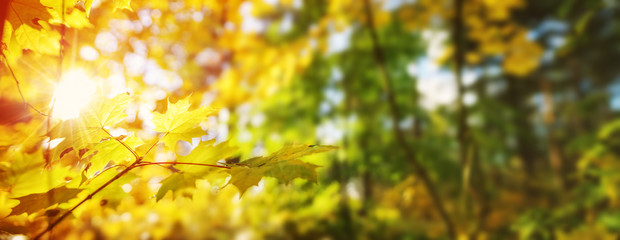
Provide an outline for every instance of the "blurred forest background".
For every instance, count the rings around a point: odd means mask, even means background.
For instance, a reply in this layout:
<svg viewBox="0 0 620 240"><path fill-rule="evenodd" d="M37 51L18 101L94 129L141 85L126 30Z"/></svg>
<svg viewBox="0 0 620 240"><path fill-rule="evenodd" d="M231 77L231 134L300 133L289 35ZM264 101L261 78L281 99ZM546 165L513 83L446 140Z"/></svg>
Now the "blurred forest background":
<svg viewBox="0 0 620 240"><path fill-rule="evenodd" d="M154 238L293 239L616 239L620 231L620 70L620 4L615 0L575 0L553 1L519 0L183 0L122 0L66 1L65 26L58 23L59 14L37 15L37 24L22 23L19 29L10 19L14 6L2 9L9 14L3 37L3 51L8 52L2 60L2 143L13 137L17 126L43 124L45 120L18 103L22 102L6 62L19 77L23 95L35 108L47 109L53 86L42 79L56 76L58 62L62 72L77 67L97 81L108 96L129 91L138 101L127 109L127 127L143 135L151 134L150 112L164 108L168 99L188 97L197 105L219 107L219 114L208 118L204 139L229 140L241 147L243 159L272 152L289 143L338 145L337 151L306 158L318 167L318 185L301 179L285 186L268 177L240 198L236 189L198 180L195 188L169 195L156 203L147 189L157 189L157 182L136 183L118 204L103 206L94 201L74 222L59 227L64 236L78 238L145 239ZM30 230L17 228L5 218L0 227L0 232L25 234ZM34 3L52 10L55 0L14 0L11 4ZM29 113L18 117L12 110ZM0 194L0 204L9 197Z"/></svg>

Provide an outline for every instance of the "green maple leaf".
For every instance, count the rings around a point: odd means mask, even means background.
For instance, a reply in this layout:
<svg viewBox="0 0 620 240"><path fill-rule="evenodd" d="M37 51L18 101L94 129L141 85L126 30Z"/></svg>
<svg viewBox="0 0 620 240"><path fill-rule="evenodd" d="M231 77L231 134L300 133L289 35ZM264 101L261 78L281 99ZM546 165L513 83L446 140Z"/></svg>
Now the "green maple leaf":
<svg viewBox="0 0 620 240"><path fill-rule="evenodd" d="M156 200L158 201L164 197L169 191L175 192L182 189L194 186L195 182L198 178L198 177L190 174L174 173L167 177L161 182L161 186L156 194Z"/></svg>
<svg viewBox="0 0 620 240"><path fill-rule="evenodd" d="M55 204L63 203L73 198L82 191L82 189L68 188L66 186L62 186L57 188L52 189L47 192L43 193L37 193L24 196L15 199L20 201L19 205L15 206L11 211L10 215L19 215L23 213L27 213L30 214L49 207Z"/></svg>
<svg viewBox="0 0 620 240"><path fill-rule="evenodd" d="M238 147L234 147L230 146L228 142L223 142L216 145L214 139L209 141L201 142L191 153L186 156L181 156L177 157L177 162L190 163L211 164L215 165L219 161L236 155L238 151ZM201 173L208 172L214 168L207 168L199 166L189 165L178 165L174 167L184 172L195 173Z"/></svg>
<svg viewBox="0 0 620 240"><path fill-rule="evenodd" d="M155 131L164 133L164 137L160 140L168 147L174 149L178 140L184 140L190 142L192 138L201 136L205 134L203 130L200 127L196 126L210 114L215 112L214 109L203 106L197 109L188 112L190 105L189 101L189 97L179 100L175 103L170 103L168 100L168 107L165 114L154 112L153 115L153 122L155 125Z"/></svg>
<svg viewBox="0 0 620 240"><path fill-rule="evenodd" d="M156 199L159 200L169 191L177 191L184 188L193 186L196 180L204 177L218 168L214 168L205 166L185 165L179 164L174 167L182 172L178 173L174 173L168 177L161 181L162 184L156 195ZM177 160L179 162L187 163L210 164L215 165L220 160L228 158L235 155L238 151L238 147L232 147L226 142L215 145L215 140L209 140L211 141L201 142L191 153L186 156L179 156Z"/></svg>
<svg viewBox="0 0 620 240"><path fill-rule="evenodd" d="M333 146L303 145L298 144L286 146L266 157L257 157L235 164L231 168L231 176L230 183L236 186L240 192L241 197L249 187L257 185L264 176L277 178L280 182L287 184L296 178L302 178L313 182L317 181L316 172L317 165L303 162L299 160L300 157L323 152L330 151L337 148Z"/></svg>

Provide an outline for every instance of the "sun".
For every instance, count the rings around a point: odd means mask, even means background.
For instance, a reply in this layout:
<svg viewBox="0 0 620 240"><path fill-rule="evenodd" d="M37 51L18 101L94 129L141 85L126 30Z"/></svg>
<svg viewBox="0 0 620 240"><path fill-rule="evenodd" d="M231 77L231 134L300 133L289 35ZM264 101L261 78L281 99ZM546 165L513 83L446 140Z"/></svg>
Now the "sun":
<svg viewBox="0 0 620 240"><path fill-rule="evenodd" d="M60 82L56 85L53 96L53 99L49 106L53 105L53 116L61 119L66 120L78 117L81 110L91 101L96 89L96 85L87 75L82 69L77 69L66 72L63 76Z"/></svg>

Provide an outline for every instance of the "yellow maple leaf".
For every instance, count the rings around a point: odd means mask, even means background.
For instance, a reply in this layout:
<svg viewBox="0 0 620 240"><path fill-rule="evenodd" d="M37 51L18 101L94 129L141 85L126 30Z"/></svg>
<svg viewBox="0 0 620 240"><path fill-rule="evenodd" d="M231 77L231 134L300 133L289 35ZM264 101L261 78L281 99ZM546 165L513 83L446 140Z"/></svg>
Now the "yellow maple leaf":
<svg viewBox="0 0 620 240"><path fill-rule="evenodd" d="M128 9L129 11L133 11L133 10L130 5L131 1L132 0L113 0L113 4L114 8L113 10L114 12L118 9ZM89 17L92 6L93 0L85 0L84 3L86 14L87 17Z"/></svg>
<svg viewBox="0 0 620 240"><path fill-rule="evenodd" d="M168 108L165 114L154 112L153 115L153 122L155 125L155 131L161 132L165 134L161 141L170 148L174 149L179 140L191 141L192 138L204 135L204 131L196 125L205 120L208 115L216 111L212 108L203 106L191 111L188 111L191 105L189 102L189 97L179 100L175 103L170 103L168 100Z"/></svg>
<svg viewBox="0 0 620 240"><path fill-rule="evenodd" d="M92 105L92 107L88 108L83 114L85 122L89 124L89 126L101 127L106 126L112 126L122 121L126 117L125 110L132 99L128 93L124 93L118 95L111 99L104 98L100 98L95 101Z"/></svg>
<svg viewBox="0 0 620 240"><path fill-rule="evenodd" d="M55 159L61 156L62 152L69 148L73 148L75 152L86 147L91 144L98 143L101 139L110 137L103 129L105 127L111 127L119 123L126 117L125 110L131 99L128 94L124 93L110 99L103 97L96 98L78 118L63 121L52 129L50 133L52 139L61 138L65 138L59 145L54 148L52 158Z"/></svg>
<svg viewBox="0 0 620 240"><path fill-rule="evenodd" d="M53 18L48 9L37 0L13 0L9 5L7 20L11 25L13 29L17 29L23 25L26 25L38 30L42 28L38 21L47 21Z"/></svg>
<svg viewBox="0 0 620 240"><path fill-rule="evenodd" d="M86 174L89 178L90 177L94 176L96 172L100 171L111 161L117 164L121 164L133 160L134 156L129 150L115 139L109 139L98 143L92 148L83 155L88 156L92 154L96 154L91 158L90 157L89 163L91 164ZM134 136L130 136L123 140L123 143L129 147L134 149L144 143L140 138Z"/></svg>

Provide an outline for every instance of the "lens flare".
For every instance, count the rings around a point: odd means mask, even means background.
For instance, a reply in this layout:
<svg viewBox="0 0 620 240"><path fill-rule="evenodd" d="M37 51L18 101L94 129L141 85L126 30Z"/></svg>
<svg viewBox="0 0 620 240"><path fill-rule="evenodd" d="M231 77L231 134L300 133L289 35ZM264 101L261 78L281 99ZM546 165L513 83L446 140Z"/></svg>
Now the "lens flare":
<svg viewBox="0 0 620 240"><path fill-rule="evenodd" d="M55 88L54 95L54 101L49 105L54 105L53 116L61 119L66 120L78 117L80 112L91 100L96 90L96 85L92 80L91 81L83 70L73 70L64 74L61 80Z"/></svg>

